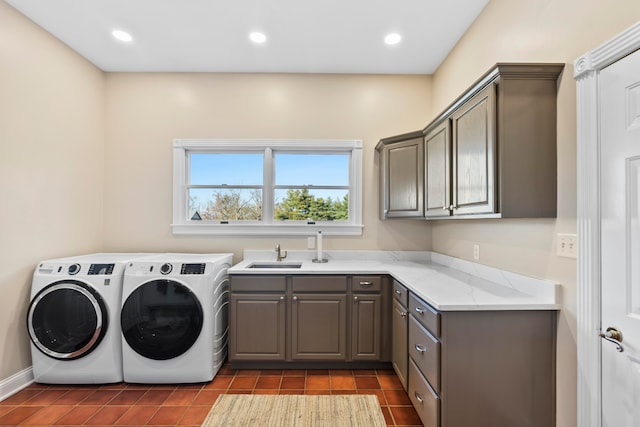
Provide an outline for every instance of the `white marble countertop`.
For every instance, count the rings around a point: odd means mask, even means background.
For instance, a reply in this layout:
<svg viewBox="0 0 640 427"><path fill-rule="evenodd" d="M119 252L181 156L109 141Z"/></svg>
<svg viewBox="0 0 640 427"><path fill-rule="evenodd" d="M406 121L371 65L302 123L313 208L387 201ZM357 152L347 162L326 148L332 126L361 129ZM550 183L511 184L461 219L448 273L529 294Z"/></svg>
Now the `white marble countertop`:
<svg viewBox="0 0 640 427"><path fill-rule="evenodd" d="M431 252L365 251L325 251L323 255L329 261L325 263L315 263L311 261L317 254L313 251L290 251L282 264L300 264L300 268L250 268L251 264L262 262L277 264L274 251L245 251L243 261L228 269L229 274L271 275L276 274L286 275L299 274L388 274L408 288L413 293L440 311L499 310L555 310L560 308L559 294L560 285L548 280L534 278Z"/></svg>

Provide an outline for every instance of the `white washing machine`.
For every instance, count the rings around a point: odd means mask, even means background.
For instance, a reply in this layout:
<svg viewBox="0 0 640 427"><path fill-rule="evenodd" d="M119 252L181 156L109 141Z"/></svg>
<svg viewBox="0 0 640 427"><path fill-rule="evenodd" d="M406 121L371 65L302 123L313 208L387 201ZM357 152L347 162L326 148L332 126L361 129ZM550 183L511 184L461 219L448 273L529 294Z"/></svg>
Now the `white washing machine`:
<svg viewBox="0 0 640 427"><path fill-rule="evenodd" d="M185 383L204 382L212 380L226 359L228 328L228 297L229 289L227 271L232 264L232 254L164 254L157 257L130 262L126 267L123 284L121 322L124 381L135 383Z"/></svg>
<svg viewBox="0 0 640 427"><path fill-rule="evenodd" d="M32 368L35 381L40 383L61 384L90 384L115 383L123 381L121 346L120 313L123 275L127 262L147 254L98 253L87 255L42 261L35 269L27 318L28 331L31 341Z"/></svg>

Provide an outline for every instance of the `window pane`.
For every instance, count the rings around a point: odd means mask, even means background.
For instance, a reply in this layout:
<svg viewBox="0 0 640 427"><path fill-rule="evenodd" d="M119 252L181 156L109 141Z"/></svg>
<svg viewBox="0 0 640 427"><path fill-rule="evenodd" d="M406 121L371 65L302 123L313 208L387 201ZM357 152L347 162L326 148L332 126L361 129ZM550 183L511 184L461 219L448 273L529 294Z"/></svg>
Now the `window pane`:
<svg viewBox="0 0 640 427"><path fill-rule="evenodd" d="M348 214L348 190L331 190L299 189L279 189L275 191L275 197L274 220L302 220L325 221L345 221L349 219Z"/></svg>
<svg viewBox="0 0 640 427"><path fill-rule="evenodd" d="M256 153L240 154L210 154L190 153L190 184L195 185L219 185L223 184L232 185L262 185L263 177L263 154Z"/></svg>
<svg viewBox="0 0 640 427"><path fill-rule="evenodd" d="M275 179L276 185L309 185L332 186L349 186L349 162L350 158L349 154L275 154Z"/></svg>
<svg viewBox="0 0 640 427"><path fill-rule="evenodd" d="M189 219L196 220L199 218L203 220L262 220L262 190L258 189L226 189L222 190L214 189L191 189L189 192Z"/></svg>

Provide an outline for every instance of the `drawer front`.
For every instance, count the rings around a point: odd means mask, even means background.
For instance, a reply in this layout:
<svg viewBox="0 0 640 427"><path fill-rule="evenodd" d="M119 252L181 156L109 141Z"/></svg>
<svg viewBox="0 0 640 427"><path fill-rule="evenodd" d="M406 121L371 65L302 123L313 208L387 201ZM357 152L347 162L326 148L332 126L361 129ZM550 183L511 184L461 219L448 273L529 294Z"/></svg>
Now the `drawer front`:
<svg viewBox="0 0 640 427"><path fill-rule="evenodd" d="M409 338L408 347L410 356L435 390L439 392L440 386L440 342L434 337L421 325L417 322L413 316L409 316Z"/></svg>
<svg viewBox="0 0 640 427"><path fill-rule="evenodd" d="M252 292L256 291L275 292L286 292L286 280L285 276L265 275L266 276L250 275L230 275L230 282L231 292Z"/></svg>
<svg viewBox="0 0 640 427"><path fill-rule="evenodd" d="M409 360L409 380L408 395L421 420L425 427L439 427L439 407L440 400L436 392L432 389L427 381L423 376L413 361Z"/></svg>
<svg viewBox="0 0 640 427"><path fill-rule="evenodd" d="M352 281L352 292L380 292L382 287L382 277L378 276L353 276Z"/></svg>
<svg viewBox="0 0 640 427"><path fill-rule="evenodd" d="M292 276L292 286L293 292L347 292L347 276L335 276L321 275L319 276Z"/></svg>
<svg viewBox="0 0 640 427"><path fill-rule="evenodd" d="M417 320L435 336L440 337L440 314L432 307L410 292L409 299L409 313L414 316Z"/></svg>
<svg viewBox="0 0 640 427"><path fill-rule="evenodd" d="M394 280L393 283L393 293L394 299L398 301L403 307L408 307L408 301L409 293L407 289L403 285L398 282Z"/></svg>

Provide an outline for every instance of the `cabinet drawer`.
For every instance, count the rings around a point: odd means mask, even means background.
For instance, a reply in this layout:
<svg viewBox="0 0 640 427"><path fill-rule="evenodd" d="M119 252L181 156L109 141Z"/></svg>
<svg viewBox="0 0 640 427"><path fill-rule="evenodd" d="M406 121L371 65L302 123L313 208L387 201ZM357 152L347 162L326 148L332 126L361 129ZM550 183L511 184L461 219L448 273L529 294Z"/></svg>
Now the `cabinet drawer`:
<svg viewBox="0 0 640 427"><path fill-rule="evenodd" d="M430 386L413 361L409 360L409 380L408 395L422 422L427 427L438 427L439 423L439 403L440 399L434 390Z"/></svg>
<svg viewBox="0 0 640 427"><path fill-rule="evenodd" d="M417 320L435 336L439 338L440 332L440 315L436 310L410 292L409 297L409 313L414 316Z"/></svg>
<svg viewBox="0 0 640 427"><path fill-rule="evenodd" d="M353 276L352 281L352 292L366 292L368 291L373 292L381 292L381 287L382 277L378 276Z"/></svg>
<svg viewBox="0 0 640 427"><path fill-rule="evenodd" d="M409 355L436 391L440 390L440 342L418 323L413 316L409 316L409 324L408 343Z"/></svg>
<svg viewBox="0 0 640 427"><path fill-rule="evenodd" d="M347 292L347 280L346 276L330 276L322 275L320 276L294 276L292 279L292 286L293 292Z"/></svg>
<svg viewBox="0 0 640 427"><path fill-rule="evenodd" d="M403 285L398 282L394 280L393 283L393 293L394 299L398 301L403 307L408 307L408 299L409 293L407 289Z"/></svg>
<svg viewBox="0 0 640 427"><path fill-rule="evenodd" d="M230 277L230 286L232 292L252 292L256 291L275 292L286 292L286 280L285 276L281 276L267 275L263 276L249 275L246 276L232 275Z"/></svg>

